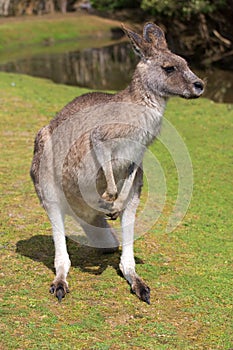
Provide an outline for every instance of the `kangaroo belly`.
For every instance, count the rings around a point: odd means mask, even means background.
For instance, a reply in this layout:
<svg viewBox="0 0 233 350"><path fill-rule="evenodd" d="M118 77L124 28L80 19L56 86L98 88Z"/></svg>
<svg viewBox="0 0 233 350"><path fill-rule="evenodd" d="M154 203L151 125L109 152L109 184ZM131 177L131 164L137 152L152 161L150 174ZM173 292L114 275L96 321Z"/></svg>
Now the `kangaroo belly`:
<svg viewBox="0 0 233 350"><path fill-rule="evenodd" d="M98 203L100 198L105 191L107 186L106 179L101 166L96 159L94 151L86 141L86 149L84 153L83 146L86 140L82 140L82 155L80 152L80 141L77 141L70 150L64 162L62 176L62 189L65 195L66 200L71 208L76 208L77 211L83 211L87 209L101 210ZM114 146L112 150L110 161L112 166L114 177L118 192L120 192L125 179L128 177L131 167L133 163L140 165L142 158L144 148L138 147L131 141L130 143L122 143Z"/></svg>

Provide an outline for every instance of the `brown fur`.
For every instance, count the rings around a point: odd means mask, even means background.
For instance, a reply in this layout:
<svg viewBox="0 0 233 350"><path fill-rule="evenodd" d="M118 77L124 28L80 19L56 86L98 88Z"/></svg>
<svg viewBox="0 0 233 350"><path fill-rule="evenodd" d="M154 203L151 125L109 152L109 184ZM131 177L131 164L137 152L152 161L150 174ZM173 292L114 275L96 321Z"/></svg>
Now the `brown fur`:
<svg viewBox="0 0 233 350"><path fill-rule="evenodd" d="M156 24L146 23L142 36L128 29L124 29L130 40L136 53L140 55L141 59L135 71L130 85L124 90L116 94L110 94L94 92L76 98L65 106L50 123L39 131L35 140L34 156L32 161L31 174L37 194L49 215L53 229L55 248L55 259L56 277L53 283L51 290L60 300L68 290L66 279L70 264L65 242L64 221L64 215L72 213L80 223L91 242L104 248L115 247L119 244L105 218L106 211L115 218L121 213L123 237L122 252L120 267L125 277L131 285L133 291L144 301L150 303L150 289L135 272L135 264L133 256L133 225L138 204L142 185L142 174L141 163L145 149L156 137L160 130L162 117L167 99L171 96L180 96L184 98L197 98L203 93L204 84L188 67L184 59L172 53L168 49L163 31ZM64 150L65 158L59 158Z"/></svg>

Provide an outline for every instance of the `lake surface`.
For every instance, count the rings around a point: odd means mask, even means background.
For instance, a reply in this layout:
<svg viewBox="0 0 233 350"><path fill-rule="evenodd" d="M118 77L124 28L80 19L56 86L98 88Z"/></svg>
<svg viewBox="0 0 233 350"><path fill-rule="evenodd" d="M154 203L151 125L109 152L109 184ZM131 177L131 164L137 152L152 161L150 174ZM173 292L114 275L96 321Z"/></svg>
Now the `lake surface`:
<svg viewBox="0 0 233 350"><path fill-rule="evenodd" d="M25 57L11 59L7 62L0 64L0 71L28 74L28 75L50 79L55 82L64 84L103 90L119 90L125 88L129 82L138 60L133 52L129 43L122 42L98 48L91 48L80 50L73 49L65 52L36 54L32 55L29 54ZM205 96L217 102L233 103L233 72L215 69L211 69L204 71L191 66L192 70L202 78L207 79L207 86Z"/></svg>

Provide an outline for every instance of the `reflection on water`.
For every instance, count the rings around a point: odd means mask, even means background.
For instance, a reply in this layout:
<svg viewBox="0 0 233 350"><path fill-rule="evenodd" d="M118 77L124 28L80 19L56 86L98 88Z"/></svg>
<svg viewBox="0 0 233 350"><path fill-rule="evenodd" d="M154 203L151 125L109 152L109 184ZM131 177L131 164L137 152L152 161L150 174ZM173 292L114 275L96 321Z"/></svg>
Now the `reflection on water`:
<svg viewBox="0 0 233 350"><path fill-rule="evenodd" d="M138 60L132 51L129 43L122 43L105 47L85 49L81 51L68 52L56 54L49 54L37 55L17 60L0 65L0 70L3 71L21 73L39 77L48 78L57 83L61 83L71 85L76 85L96 89L120 90L127 86L131 77ZM206 71L194 70L201 78L207 78L207 86L205 96L219 102L224 102L233 103L233 72L218 70L217 69Z"/></svg>

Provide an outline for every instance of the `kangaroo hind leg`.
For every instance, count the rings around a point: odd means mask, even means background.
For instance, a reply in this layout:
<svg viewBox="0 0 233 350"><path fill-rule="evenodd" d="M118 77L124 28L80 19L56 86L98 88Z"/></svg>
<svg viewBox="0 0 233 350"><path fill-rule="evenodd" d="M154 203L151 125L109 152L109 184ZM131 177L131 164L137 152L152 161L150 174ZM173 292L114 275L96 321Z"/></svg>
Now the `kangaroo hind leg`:
<svg viewBox="0 0 233 350"><path fill-rule="evenodd" d="M122 253L120 263L120 268L125 278L131 286L132 292L136 294L139 298L149 304L150 304L150 289L145 283L137 274L135 270L135 263L133 247L134 241L134 232L135 216L137 207L139 203L140 192L142 185L142 169L138 168L134 184L133 191L134 191L131 199L124 210L121 215L122 237Z"/></svg>
<svg viewBox="0 0 233 350"><path fill-rule="evenodd" d="M64 223L64 216L59 207L56 206L51 208L47 211L52 227L54 244L55 248L55 254L54 265L56 273L56 276L50 287L50 292L57 297L59 302L62 300L69 291L68 284L66 280L67 275L69 271L71 264L67 250L65 234Z"/></svg>

